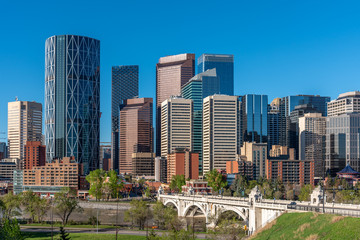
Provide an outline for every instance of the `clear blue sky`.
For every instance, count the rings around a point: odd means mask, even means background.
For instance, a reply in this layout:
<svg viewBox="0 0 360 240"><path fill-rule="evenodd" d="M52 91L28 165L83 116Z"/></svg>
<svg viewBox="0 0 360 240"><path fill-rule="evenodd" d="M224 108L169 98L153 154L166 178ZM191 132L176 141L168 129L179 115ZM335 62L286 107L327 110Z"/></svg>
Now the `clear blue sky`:
<svg viewBox="0 0 360 240"><path fill-rule="evenodd" d="M84 35L101 40L101 109L103 113L101 121L101 141L110 141L111 66L116 65L136 64L140 66L140 97L155 97L155 65L161 56L190 52L198 56L203 53L226 53L235 55L235 94L257 93L269 95L269 101L276 97L299 94L319 94L336 98L338 94L347 91L359 90L360 78L360 3L356 1L218 1L146 1L129 0L105 1L5 1L0 4L0 76L1 86L0 109L0 132L7 132L7 102L13 101L17 95L20 100L35 101L44 103L44 47L45 39L53 35L68 34Z"/></svg>

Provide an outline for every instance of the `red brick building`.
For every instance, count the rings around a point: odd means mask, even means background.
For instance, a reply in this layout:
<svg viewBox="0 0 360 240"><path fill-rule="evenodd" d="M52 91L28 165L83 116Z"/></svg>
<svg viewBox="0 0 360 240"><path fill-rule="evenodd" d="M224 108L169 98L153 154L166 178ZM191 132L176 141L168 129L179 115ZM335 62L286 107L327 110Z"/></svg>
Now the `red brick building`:
<svg viewBox="0 0 360 240"><path fill-rule="evenodd" d="M46 148L43 144L42 146L40 141L27 141L27 142L24 148L24 169L32 169L33 167L40 166L45 166L46 158Z"/></svg>
<svg viewBox="0 0 360 240"><path fill-rule="evenodd" d="M268 159L266 162L266 170L268 179L279 179L286 183L299 184L303 185L304 184L310 184L315 185L314 178L315 168L313 160L297 160L275 159Z"/></svg>
<svg viewBox="0 0 360 240"><path fill-rule="evenodd" d="M167 155L167 181L170 182L173 175L184 175L186 180L187 178L194 179L198 179L199 175L199 155L200 154L191 152L187 149L177 149L172 153Z"/></svg>

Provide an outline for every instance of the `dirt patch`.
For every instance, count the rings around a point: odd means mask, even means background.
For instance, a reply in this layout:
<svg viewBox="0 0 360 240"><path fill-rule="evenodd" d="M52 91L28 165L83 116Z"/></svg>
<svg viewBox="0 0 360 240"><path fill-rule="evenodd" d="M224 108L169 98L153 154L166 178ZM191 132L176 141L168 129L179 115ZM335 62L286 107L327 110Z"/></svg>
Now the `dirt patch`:
<svg viewBox="0 0 360 240"><path fill-rule="evenodd" d="M313 211L313 216L309 218L313 219L317 218L319 214L320 213L314 212Z"/></svg>
<svg viewBox="0 0 360 240"><path fill-rule="evenodd" d="M334 216L331 221L333 223L335 223L345 218L344 216Z"/></svg>
<svg viewBox="0 0 360 240"><path fill-rule="evenodd" d="M316 234L312 234L305 239L307 240L317 240L318 239L318 235Z"/></svg>
<svg viewBox="0 0 360 240"><path fill-rule="evenodd" d="M294 233L296 234L301 233L306 229L310 227L310 223L305 223L301 225Z"/></svg>

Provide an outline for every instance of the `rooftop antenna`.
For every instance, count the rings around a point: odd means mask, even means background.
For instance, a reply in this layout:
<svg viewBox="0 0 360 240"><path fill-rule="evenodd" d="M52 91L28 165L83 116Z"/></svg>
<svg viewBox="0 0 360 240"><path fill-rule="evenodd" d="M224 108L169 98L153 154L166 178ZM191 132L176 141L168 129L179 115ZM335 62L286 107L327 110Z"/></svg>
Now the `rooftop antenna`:
<svg viewBox="0 0 360 240"><path fill-rule="evenodd" d="M18 97L16 95L15 100L16 101L18 101Z"/></svg>

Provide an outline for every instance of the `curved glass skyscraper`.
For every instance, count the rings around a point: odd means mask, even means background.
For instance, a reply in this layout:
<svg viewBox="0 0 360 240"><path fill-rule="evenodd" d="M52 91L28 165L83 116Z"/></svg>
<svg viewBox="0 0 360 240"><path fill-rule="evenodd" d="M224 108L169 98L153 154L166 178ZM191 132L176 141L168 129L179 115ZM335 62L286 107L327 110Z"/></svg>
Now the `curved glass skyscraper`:
<svg viewBox="0 0 360 240"><path fill-rule="evenodd" d="M49 162L56 158L69 157L74 156L76 161L83 164L85 174L99 167L99 137L100 109L100 41L87 37L71 35L62 35L58 36L53 36L47 39L45 45L45 128L46 150L47 161Z"/></svg>

